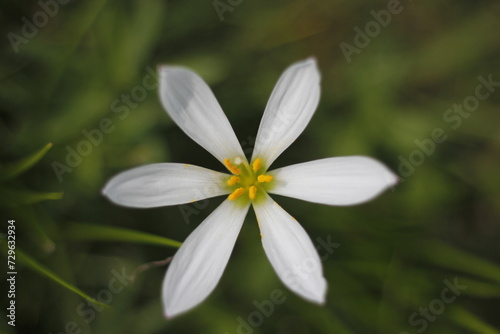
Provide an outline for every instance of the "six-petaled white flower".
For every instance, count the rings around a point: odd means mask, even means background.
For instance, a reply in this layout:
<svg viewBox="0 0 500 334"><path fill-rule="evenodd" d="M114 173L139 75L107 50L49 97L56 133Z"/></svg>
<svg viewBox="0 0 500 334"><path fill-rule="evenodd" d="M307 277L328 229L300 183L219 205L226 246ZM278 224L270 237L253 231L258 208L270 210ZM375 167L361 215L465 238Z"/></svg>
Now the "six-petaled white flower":
<svg viewBox="0 0 500 334"><path fill-rule="evenodd" d="M171 317L188 310L200 303L210 294L221 278L250 205L254 208L261 233L262 244L269 260L282 282L294 292L307 300L320 304L324 303L327 285L323 276L321 261L311 240L299 223L276 203L267 193L276 194L328 205L351 205L368 201L397 182L397 177L381 163L371 158L359 156L329 158L303 163L268 171L272 163L303 131L316 109L320 94L320 77L314 58L293 64L285 71L273 90L259 127L252 158L248 161L229 122L207 84L196 74L185 68L165 66L159 68L161 102L170 116L185 133L219 160L231 174L222 173L187 164L159 163L136 168L122 173L111 179L102 192L115 203L126 206L143 208L182 204L222 195L228 195L221 205L204 220L188 237L173 258L163 283L163 301L165 316Z"/></svg>

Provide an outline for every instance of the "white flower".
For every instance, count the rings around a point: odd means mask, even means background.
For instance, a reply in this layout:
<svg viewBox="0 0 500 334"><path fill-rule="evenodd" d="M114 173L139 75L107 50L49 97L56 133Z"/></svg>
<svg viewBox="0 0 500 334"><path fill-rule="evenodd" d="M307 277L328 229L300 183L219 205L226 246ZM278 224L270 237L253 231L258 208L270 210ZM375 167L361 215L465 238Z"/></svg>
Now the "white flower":
<svg viewBox="0 0 500 334"><path fill-rule="evenodd" d="M310 120L317 106L320 93L320 77L314 58L293 64L285 71L274 88L259 127L252 159L248 162L229 122L207 84L196 74L185 68L165 66L160 67L160 95L162 104L170 116L185 133L219 160L232 174L226 174L187 164L161 163L140 167L121 173L110 180L102 192L115 203L126 206L143 208L182 204L222 195L228 195L227 199L192 232L175 255L163 283L163 301L165 316L171 317L188 310L202 302L216 286L225 268L250 205L254 208L260 228L263 247L275 271L284 284L294 292L307 300L320 304L324 303L327 285L322 273L321 261L311 240L299 223L275 202L267 193L282 195L328 205L352 205L368 201L397 182L397 177L381 163L371 158L359 156L321 159L268 171L272 163L302 132Z"/></svg>

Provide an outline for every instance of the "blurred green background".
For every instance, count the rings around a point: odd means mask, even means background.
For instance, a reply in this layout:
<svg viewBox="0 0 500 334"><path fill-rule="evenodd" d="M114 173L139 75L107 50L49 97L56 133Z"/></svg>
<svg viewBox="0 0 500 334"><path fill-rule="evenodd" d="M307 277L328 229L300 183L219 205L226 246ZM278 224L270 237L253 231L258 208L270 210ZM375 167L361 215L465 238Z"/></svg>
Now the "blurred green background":
<svg viewBox="0 0 500 334"><path fill-rule="evenodd" d="M209 0L205 1L11 1L2 1L0 20L2 28L0 98L2 236L7 232L7 220L16 219L16 328L6 324L7 283L1 278L2 311L0 333L395 333L500 333L500 203L498 167L500 160L499 108L500 86L493 84L478 91L488 98L474 99L482 79L500 83L500 3L496 1L320 1ZM158 64L186 65L207 80L227 115L246 153L250 155L261 116L272 88L286 66L310 56L317 58L322 77L322 96L317 112L301 137L274 163L275 167L332 156L367 155L381 160L402 176L400 184L370 203L353 207L330 207L274 196L304 227L320 251L329 288L326 306L320 307L300 299L282 285L264 255L253 213L249 214L222 280L206 302L194 310L170 321L163 319L160 290L166 267L152 264L175 254L177 244L168 239L182 241L222 201L222 197L187 206L140 210L114 206L99 193L108 178L129 168L155 162L185 162L224 171L224 167L173 124L159 103L153 75ZM260 310L273 292L282 294L285 302ZM454 112L452 106L467 103L470 111ZM2 256L1 277L6 273L7 258ZM1 238L2 255L6 255L5 238ZM431 140L437 130L440 143ZM84 153L79 159L71 150Z"/></svg>

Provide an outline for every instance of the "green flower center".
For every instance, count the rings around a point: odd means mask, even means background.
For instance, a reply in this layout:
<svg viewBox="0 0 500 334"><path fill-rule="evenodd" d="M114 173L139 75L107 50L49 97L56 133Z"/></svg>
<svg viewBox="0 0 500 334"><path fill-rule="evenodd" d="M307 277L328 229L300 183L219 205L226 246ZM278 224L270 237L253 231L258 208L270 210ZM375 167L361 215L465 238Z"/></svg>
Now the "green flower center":
<svg viewBox="0 0 500 334"><path fill-rule="evenodd" d="M250 165L242 160L241 158L235 158L232 162L229 158L224 160L224 164L226 167L233 175L228 178L227 185L230 188L231 192L227 199L231 200L244 199L254 202L264 197L264 193L267 192L273 183L273 176L266 174L262 166L262 161L260 158L256 158Z"/></svg>

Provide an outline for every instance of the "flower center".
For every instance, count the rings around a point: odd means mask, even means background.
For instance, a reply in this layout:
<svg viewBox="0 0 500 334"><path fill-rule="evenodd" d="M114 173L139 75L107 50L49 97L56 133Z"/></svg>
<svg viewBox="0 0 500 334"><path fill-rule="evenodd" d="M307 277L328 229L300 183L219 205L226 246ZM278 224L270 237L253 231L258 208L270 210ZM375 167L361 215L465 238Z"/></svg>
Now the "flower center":
<svg viewBox="0 0 500 334"><path fill-rule="evenodd" d="M232 191L228 198L230 200L235 200L239 198L244 194L248 194L248 198L253 201L261 194L266 191L273 181L273 177L270 175L266 175L262 167L262 161L260 158L256 158L250 165L240 158L234 158L233 160L227 159L224 160L224 164L229 171L233 174L227 181L227 184Z"/></svg>

